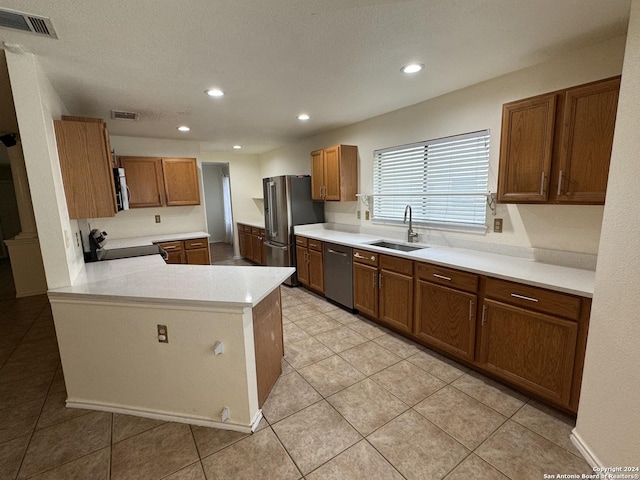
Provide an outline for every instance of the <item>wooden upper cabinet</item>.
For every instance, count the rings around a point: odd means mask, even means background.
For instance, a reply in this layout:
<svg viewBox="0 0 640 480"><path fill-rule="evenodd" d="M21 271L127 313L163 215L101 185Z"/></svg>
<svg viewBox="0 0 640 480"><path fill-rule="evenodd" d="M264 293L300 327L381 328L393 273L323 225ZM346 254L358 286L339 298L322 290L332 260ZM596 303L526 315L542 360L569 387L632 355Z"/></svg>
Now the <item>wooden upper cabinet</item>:
<svg viewBox="0 0 640 480"><path fill-rule="evenodd" d="M498 201L504 203L550 203L603 204L605 197L616 116L620 76L505 104L503 110L498 188Z"/></svg>
<svg viewBox="0 0 640 480"><path fill-rule="evenodd" d="M119 157L120 166L124 168L129 194L130 208L157 207L165 205L163 181L162 166L159 158L145 157Z"/></svg>
<svg viewBox="0 0 640 480"><path fill-rule="evenodd" d="M565 95L562 146L559 157L559 182L557 190L557 201L596 203L604 203L607 184L617 109L620 79L616 78L610 80L568 90Z"/></svg>
<svg viewBox="0 0 640 480"><path fill-rule="evenodd" d="M200 189L198 178L196 158L166 158L119 156L120 167L124 168L129 191L131 208L196 205L200 205Z"/></svg>
<svg viewBox="0 0 640 480"><path fill-rule="evenodd" d="M312 200L320 201L323 200L324 188L324 158L323 160L324 150L318 150L311 153L311 166L312 188Z"/></svg>
<svg viewBox="0 0 640 480"><path fill-rule="evenodd" d="M101 119L84 119L76 117L63 117L63 119L54 121L55 130L61 170L69 214L69 218L90 218L113 217L117 211L110 147L106 125Z"/></svg>
<svg viewBox="0 0 640 480"><path fill-rule="evenodd" d="M356 197L358 182L357 155L357 146L343 145L339 145L325 149L311 152L312 199L322 201L356 201Z"/></svg>
<svg viewBox="0 0 640 480"><path fill-rule="evenodd" d="M498 184L498 200L502 202L533 202L544 201L548 199L556 108L556 94L550 94L507 104L503 107L499 177Z"/></svg>
<svg viewBox="0 0 640 480"><path fill-rule="evenodd" d="M200 205L200 190L199 186L196 159L192 158L163 158L162 163L164 186L166 197L166 206Z"/></svg>

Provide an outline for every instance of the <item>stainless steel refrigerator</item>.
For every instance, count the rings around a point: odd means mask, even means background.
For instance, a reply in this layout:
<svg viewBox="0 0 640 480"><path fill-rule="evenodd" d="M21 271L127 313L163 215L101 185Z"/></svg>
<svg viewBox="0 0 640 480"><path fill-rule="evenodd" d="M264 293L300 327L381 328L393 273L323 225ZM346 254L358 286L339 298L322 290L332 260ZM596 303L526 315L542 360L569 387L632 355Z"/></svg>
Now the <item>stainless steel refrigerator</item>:
<svg viewBox="0 0 640 480"><path fill-rule="evenodd" d="M296 266L295 248L293 232L293 226L324 222L324 203L311 201L311 177L307 175L284 175L286 176L263 178L265 228L266 236L264 243L266 247L268 266ZM284 282L289 285L298 285L296 273Z"/></svg>

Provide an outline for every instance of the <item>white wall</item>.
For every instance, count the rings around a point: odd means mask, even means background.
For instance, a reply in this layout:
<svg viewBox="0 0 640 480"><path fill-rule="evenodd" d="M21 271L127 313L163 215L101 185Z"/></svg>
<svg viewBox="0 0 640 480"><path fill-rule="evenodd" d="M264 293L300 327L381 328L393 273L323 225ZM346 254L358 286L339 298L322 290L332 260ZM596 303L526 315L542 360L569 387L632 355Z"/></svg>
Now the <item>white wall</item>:
<svg viewBox="0 0 640 480"><path fill-rule="evenodd" d="M222 177L228 169L225 165L215 164L203 164L202 167L206 209L207 213L207 226L210 236L209 243L222 242L225 240L224 206L224 199L222 181Z"/></svg>
<svg viewBox="0 0 640 480"><path fill-rule="evenodd" d="M76 241L78 230L77 221L69 219L56 145L53 120L68 112L62 102L41 70L34 55L5 52L29 183L39 238L47 240L40 243L48 288L56 288L70 285L84 268L83 252L80 243Z"/></svg>
<svg viewBox="0 0 640 480"><path fill-rule="evenodd" d="M637 127L640 120L640 0L633 0L624 64L612 158L599 254L580 405L575 433L600 466L638 466L640 459L640 359L638 344L640 340L640 297L637 292L640 281L640 218L638 214L640 202L640 188L638 190L640 138Z"/></svg>
<svg viewBox="0 0 640 480"><path fill-rule="evenodd" d="M88 219L92 229L96 228L106 231L111 239L195 231L206 231L205 209L204 202L197 206L142 208L119 212L113 218ZM111 146L115 151L117 155L138 156L192 158L198 159L198 172L201 188L201 199L205 197L202 188L202 172L200 166L200 148L197 142L134 137L110 136ZM161 215L161 223L155 223L155 215Z"/></svg>
<svg viewBox="0 0 640 480"><path fill-rule="evenodd" d="M359 189L361 193L372 193L373 150L382 148L484 129L491 130L490 180L489 189L495 193L497 186L502 103L511 101L620 74L624 52L624 38L620 37L549 62L510 74L418 104L295 143L260 157L263 176L291 173L310 173L309 153L313 150L340 143L357 145L359 149ZM489 233L485 236L467 235L472 240L513 246L558 249L591 254L597 254L603 208L599 206L512 206L499 205L497 216L504 218L504 234ZM363 207L357 202L336 203L326 202L327 221L369 226L372 222L357 219L356 212ZM443 236L461 237L466 235L449 233ZM494 218L488 212L488 223ZM429 70L424 73L427 83Z"/></svg>

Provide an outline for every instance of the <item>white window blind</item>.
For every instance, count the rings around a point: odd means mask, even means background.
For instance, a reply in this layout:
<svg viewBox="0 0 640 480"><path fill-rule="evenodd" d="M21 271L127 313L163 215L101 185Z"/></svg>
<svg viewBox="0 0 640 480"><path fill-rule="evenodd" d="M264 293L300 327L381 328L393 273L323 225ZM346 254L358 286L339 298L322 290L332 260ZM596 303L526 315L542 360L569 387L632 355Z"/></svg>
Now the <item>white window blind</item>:
<svg viewBox="0 0 640 480"><path fill-rule="evenodd" d="M488 189L489 149L490 141L489 130L378 150L374 152L373 191L373 220L381 222L402 222L405 205L411 205L414 223L437 227L485 229L486 197Z"/></svg>

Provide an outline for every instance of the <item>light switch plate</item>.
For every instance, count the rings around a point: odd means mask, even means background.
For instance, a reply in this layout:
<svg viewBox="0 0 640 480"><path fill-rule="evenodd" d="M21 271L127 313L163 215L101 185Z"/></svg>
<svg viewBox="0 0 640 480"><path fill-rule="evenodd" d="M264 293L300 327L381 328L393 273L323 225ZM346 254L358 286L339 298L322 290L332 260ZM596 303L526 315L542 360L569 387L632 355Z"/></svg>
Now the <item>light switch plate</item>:
<svg viewBox="0 0 640 480"><path fill-rule="evenodd" d="M503 229L503 219L501 218L495 218L494 221L494 225L493 229L495 233L502 233Z"/></svg>

